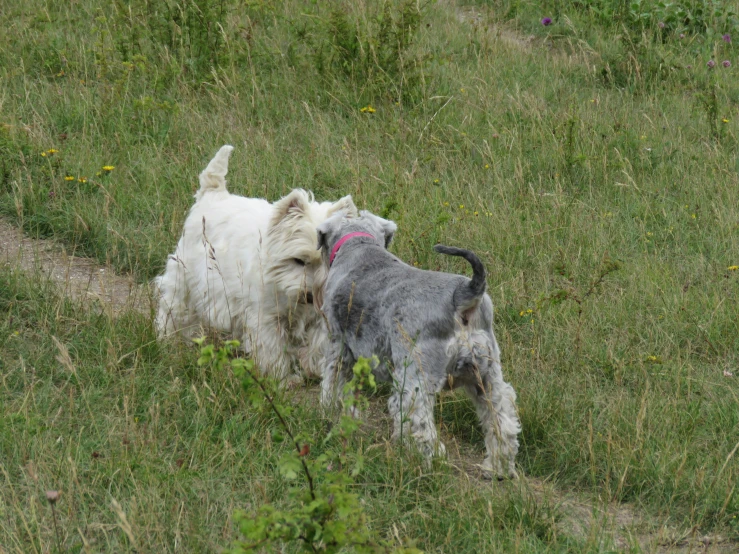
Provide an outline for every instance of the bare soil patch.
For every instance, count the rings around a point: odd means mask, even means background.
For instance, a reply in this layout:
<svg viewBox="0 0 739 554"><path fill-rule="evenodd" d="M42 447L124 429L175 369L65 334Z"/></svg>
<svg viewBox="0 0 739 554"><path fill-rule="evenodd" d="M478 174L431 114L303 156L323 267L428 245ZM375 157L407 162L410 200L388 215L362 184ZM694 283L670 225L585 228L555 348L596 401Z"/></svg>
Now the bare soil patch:
<svg viewBox="0 0 739 554"><path fill-rule="evenodd" d="M148 310L150 305L148 287L137 284L131 276L117 275L111 267L102 265L91 259L68 253L66 249L53 240L35 239L25 236L21 230L4 220L0 219L0 263L25 272L40 275L58 285L61 293L73 299L85 302L97 301L100 306L115 313L128 309L134 309L141 312Z"/></svg>

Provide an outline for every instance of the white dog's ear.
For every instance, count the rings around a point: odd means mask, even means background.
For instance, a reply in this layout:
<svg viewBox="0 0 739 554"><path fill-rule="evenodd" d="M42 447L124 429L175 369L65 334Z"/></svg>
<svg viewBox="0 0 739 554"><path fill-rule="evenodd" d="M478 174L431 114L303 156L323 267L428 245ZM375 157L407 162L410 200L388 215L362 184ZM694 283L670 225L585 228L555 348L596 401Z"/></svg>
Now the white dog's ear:
<svg viewBox="0 0 739 554"><path fill-rule="evenodd" d="M312 200L312 195L301 189L295 189L274 204L274 212L271 224L273 226L278 224L287 217L296 216L301 216L308 212Z"/></svg>
<svg viewBox="0 0 739 554"><path fill-rule="evenodd" d="M380 227L383 233L385 248L387 249L391 243L397 230L397 226L395 222L383 218L364 210L359 212L361 217L374 219L375 221Z"/></svg>
<svg viewBox="0 0 739 554"><path fill-rule="evenodd" d="M328 213L329 216L339 212L344 211L348 217L358 217L358 211L350 194L336 201L334 204L329 210Z"/></svg>

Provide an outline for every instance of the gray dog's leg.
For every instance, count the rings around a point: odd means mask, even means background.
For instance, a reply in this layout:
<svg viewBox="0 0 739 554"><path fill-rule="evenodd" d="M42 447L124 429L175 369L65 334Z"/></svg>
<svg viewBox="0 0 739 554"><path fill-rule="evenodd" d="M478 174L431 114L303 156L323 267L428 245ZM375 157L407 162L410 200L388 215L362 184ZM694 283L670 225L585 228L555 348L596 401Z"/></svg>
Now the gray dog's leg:
<svg viewBox="0 0 739 554"><path fill-rule="evenodd" d="M351 353L346 347L341 340L330 340L326 348L326 354L325 358L326 364L323 370L323 376L321 386L321 406L325 409L330 410L336 407L340 401L342 396L344 387L356 361Z"/></svg>
<svg viewBox="0 0 739 554"><path fill-rule="evenodd" d="M515 392L511 386L485 370L484 365L480 372L480 383L476 385L470 384L464 387L475 405L482 429L485 435L486 457L483 462L483 469L494 473L500 479L507 477L514 479L518 477L515 468L515 459L518 449L517 435L520 431L520 425L515 409Z"/></svg>
<svg viewBox="0 0 739 554"><path fill-rule="evenodd" d="M517 478L515 467L515 459L518 449L517 436L521 429L515 407L516 394L512 387L503 380L497 354L498 350L495 341L490 346L484 334L474 333L463 345L459 362L468 366L468 371L476 377L478 383L469 383L464 387L475 406L485 438L486 456L483 462L483 469L492 472L499 478Z"/></svg>
<svg viewBox="0 0 739 554"><path fill-rule="evenodd" d="M418 372L417 364L413 362L395 369L395 391L390 398L388 404L390 413L394 421L394 428L393 439L403 441L412 436L421 454L428 458L437 455L441 456L445 455L445 446L439 441L433 417L433 410L435 399L434 391L427 390L426 381Z"/></svg>

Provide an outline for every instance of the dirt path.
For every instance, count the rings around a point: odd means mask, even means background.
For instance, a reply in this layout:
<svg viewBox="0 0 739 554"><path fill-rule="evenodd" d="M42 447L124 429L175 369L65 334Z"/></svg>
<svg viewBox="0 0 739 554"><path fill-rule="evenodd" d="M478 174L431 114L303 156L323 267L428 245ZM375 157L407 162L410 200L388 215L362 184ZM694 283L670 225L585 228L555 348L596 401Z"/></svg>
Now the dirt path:
<svg viewBox="0 0 739 554"><path fill-rule="evenodd" d="M17 228L5 220L0 219L0 264L23 270L28 273L40 275L58 284L62 293L76 300L88 302L97 300L101 306L116 313L129 308L142 312L149 309L149 292L146 286L139 285L129 276L122 276L115 273L112 268L101 265L94 260L69 254L61 245L51 240L38 240L27 237Z"/></svg>
<svg viewBox="0 0 739 554"><path fill-rule="evenodd" d="M446 445L450 464L459 469L460 474L480 482L481 486L521 486L538 500L554 503L563 516L557 527L565 533L606 544L612 539L619 551L634 551L646 553L713 554L735 553L739 551L739 544L725 541L721 536L705 536L696 534L695 530L685 530L664 526L660 521L648 517L635 505L610 502L590 496L579 491L569 490L543 479L525 476L517 483L493 483L483 480L477 464L483 455L471 445L457 440L442 429L441 434ZM116 274L112 269L88 258L71 255L55 241L31 239L5 220L0 219L0 264L31 274L37 274L58 284L61 293L77 301L95 304L115 315L129 309L145 313L150 309L150 299L148 287L136 284L131 277ZM391 424L385 409L385 398L378 398L371 402L371 425L382 427L381 432L390 437ZM315 385L298 392L297 397L311 398L311 403L317 402L319 387Z"/></svg>

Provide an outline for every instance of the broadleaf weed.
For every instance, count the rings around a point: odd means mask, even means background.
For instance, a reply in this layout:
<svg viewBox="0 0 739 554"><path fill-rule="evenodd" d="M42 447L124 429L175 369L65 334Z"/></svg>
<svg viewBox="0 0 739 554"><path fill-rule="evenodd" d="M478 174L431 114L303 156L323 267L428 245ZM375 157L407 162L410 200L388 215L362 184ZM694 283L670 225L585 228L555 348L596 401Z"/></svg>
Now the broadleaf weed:
<svg viewBox="0 0 739 554"><path fill-rule="evenodd" d="M249 552L268 546L294 542L300 544L305 551L333 553L350 546L355 552L413 554L420 552L408 541L408 546L397 546L376 536L371 530L358 495L349 491L355 477L362 471L363 459L360 451L355 451L352 436L358 428L357 419L345 414L323 440L294 433L288 418L292 410L282 397L282 390L277 381L259 374L253 361L234 356L239 341L226 341L219 349L199 338L196 342L200 347L199 366L209 365L218 373L230 369L239 380L252 406L260 407L267 405L279 421L279 431L285 433L292 446L280 459L278 465L280 474L289 481L296 481L300 476L305 486L295 485L290 491L287 506L281 509L271 504L264 504L252 512L236 511L234 520L245 540L237 541L230 550L233 554ZM370 359L360 358L353 368L353 378L345 386L344 393L346 410L367 408L368 401L364 394L376 388ZM322 453L317 452L319 444L323 449Z"/></svg>

